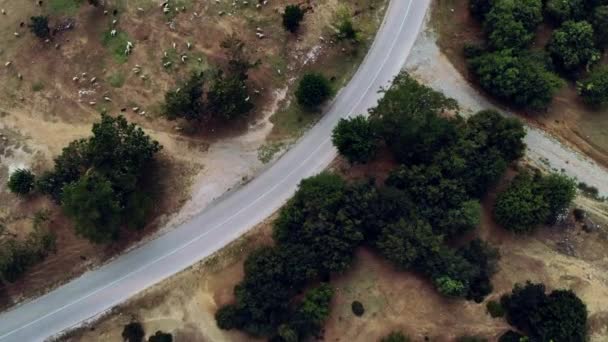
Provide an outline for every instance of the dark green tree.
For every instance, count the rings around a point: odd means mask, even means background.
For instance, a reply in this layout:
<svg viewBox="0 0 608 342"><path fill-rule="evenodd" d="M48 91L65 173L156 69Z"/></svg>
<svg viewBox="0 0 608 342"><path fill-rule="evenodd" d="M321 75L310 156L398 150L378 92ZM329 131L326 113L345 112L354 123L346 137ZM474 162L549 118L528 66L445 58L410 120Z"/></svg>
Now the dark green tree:
<svg viewBox="0 0 608 342"><path fill-rule="evenodd" d="M204 112L203 94L204 92L203 87L204 83L202 74L197 73L193 73L188 80L175 90L170 91L165 94L165 109L167 118L171 120L178 118L183 118L189 120L199 120L203 118Z"/></svg>
<svg viewBox="0 0 608 342"><path fill-rule="evenodd" d="M300 6L296 5L286 5L283 15L283 25L285 29L293 33L297 31L300 25L300 23L304 17L305 12Z"/></svg>
<svg viewBox="0 0 608 342"><path fill-rule="evenodd" d="M539 179L528 173L522 173L515 178L506 190L500 193L497 197L494 209L494 215L496 222L504 227L517 233L521 233L530 232L532 229L546 221L550 214L550 207L546 200L542 191L539 186Z"/></svg>
<svg viewBox="0 0 608 342"><path fill-rule="evenodd" d="M557 66L568 72L573 72L589 66L599 60L600 56L599 50L595 47L594 32L593 26L586 21L567 21L561 27L554 31L550 42L547 48Z"/></svg>
<svg viewBox="0 0 608 342"><path fill-rule="evenodd" d="M232 76L224 76L221 72L215 76L207 95L207 110L216 118L223 120L233 120L244 116L252 110L254 106L250 99L247 86L244 80L238 77Z"/></svg>
<svg viewBox="0 0 608 342"><path fill-rule="evenodd" d="M10 191L15 194L21 195L25 195L29 194L34 187L35 181L35 176L30 170L26 169L18 169L11 173L8 181L7 186Z"/></svg>
<svg viewBox="0 0 608 342"><path fill-rule="evenodd" d="M521 54L511 50L505 50L486 54L469 60L470 68L477 78L481 86L489 93L503 100L509 101L516 106L537 110L546 109L551 102L554 95L564 84L557 76L546 70L544 64L536 58L528 54Z"/></svg>
<svg viewBox="0 0 608 342"><path fill-rule="evenodd" d="M370 120L362 116L358 116L348 119L341 119L333 131L332 138L333 143L337 148L341 155L345 156L350 163L366 163L370 161L375 157L379 143L379 138Z"/></svg>
<svg viewBox="0 0 608 342"><path fill-rule="evenodd" d="M485 15L491 10L492 6L492 5L495 0L469 0L469 9L471 13L477 20L482 21L485 19Z"/></svg>
<svg viewBox="0 0 608 342"><path fill-rule="evenodd" d="M36 183L37 190L44 194L49 195L54 201L60 203L63 189L67 185L76 181L91 167L89 146L87 139L79 139L71 142L67 147L63 148L62 152L54 161L54 169L43 174Z"/></svg>
<svg viewBox="0 0 608 342"><path fill-rule="evenodd" d="M549 215L547 219L547 223L554 223L558 216L566 214L568 208L576 195L576 182L571 178L563 174L552 173L543 177L540 182L541 191L549 209Z"/></svg>
<svg viewBox="0 0 608 342"><path fill-rule="evenodd" d="M558 24L570 20L581 20L585 18L586 14L586 10L584 0L570 0L566 1L562 0L547 0L545 7L545 12L550 19L554 22Z"/></svg>
<svg viewBox="0 0 608 342"><path fill-rule="evenodd" d="M311 73L304 75L300 82L295 94L299 104L308 109L314 109L316 108L328 99L331 93L331 88L328 80L323 75L316 73Z"/></svg>
<svg viewBox="0 0 608 342"><path fill-rule="evenodd" d="M581 342L586 341L587 317L586 305L570 290L555 290L550 295L545 295L545 288L543 284L534 284L529 282L524 286L517 283L511 294L504 295L500 300L507 313L507 319L509 323L530 336L531 340L538 341L566 341Z"/></svg>
<svg viewBox="0 0 608 342"><path fill-rule="evenodd" d="M534 33L539 24L542 22L542 4L541 0L493 0L491 9L485 16L484 28L489 39L490 44L493 48L498 49L516 48L519 49L523 48L530 44L534 38Z"/></svg>
<svg viewBox="0 0 608 342"><path fill-rule="evenodd" d="M132 322L126 325L125 325L122 333L122 337L124 341L129 342L142 342L145 335L145 333L142 326L139 322Z"/></svg>
<svg viewBox="0 0 608 342"><path fill-rule="evenodd" d="M30 24L28 25L30 29L38 38L42 39L46 39L50 38L51 32L49 26L48 16L34 16L30 18Z"/></svg>
<svg viewBox="0 0 608 342"><path fill-rule="evenodd" d="M90 172L76 182L65 186L62 198L62 206L65 213L74 221L77 233L82 236L96 243L103 243L108 242L117 238L120 226L120 205L116 195L112 188L111 182L95 172Z"/></svg>
<svg viewBox="0 0 608 342"><path fill-rule="evenodd" d="M296 309L289 324L298 334L300 342L311 336L316 336L321 330L330 313L330 305L334 292L333 288L328 284L324 283L306 292L305 296Z"/></svg>
<svg viewBox="0 0 608 342"><path fill-rule="evenodd" d="M603 48L608 47L608 30L605 28L608 27L608 5L603 5L595 8L593 13L592 22L596 39L596 42L598 46Z"/></svg>
<svg viewBox="0 0 608 342"><path fill-rule="evenodd" d="M608 67L603 66L592 71L587 78L583 79L577 86L578 92L586 103L592 106L599 107L608 104Z"/></svg>
<svg viewBox="0 0 608 342"><path fill-rule="evenodd" d="M156 333L148 338L148 342L173 342L173 338L172 334L163 332L161 331L157 331Z"/></svg>

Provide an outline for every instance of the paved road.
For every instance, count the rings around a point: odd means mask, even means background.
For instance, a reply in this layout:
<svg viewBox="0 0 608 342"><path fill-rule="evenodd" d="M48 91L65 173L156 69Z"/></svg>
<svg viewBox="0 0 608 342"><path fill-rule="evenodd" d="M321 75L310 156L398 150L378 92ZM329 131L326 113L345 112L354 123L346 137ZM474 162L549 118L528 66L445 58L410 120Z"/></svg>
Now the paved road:
<svg viewBox="0 0 608 342"><path fill-rule="evenodd" d="M332 161L336 154L330 140L331 130L340 118L348 115L363 113L375 105L380 97L378 90L383 86L387 86L402 67L415 41L431 0L391 0L384 21L366 58L347 87L341 91L322 120L303 137L300 142L268 169L248 184L207 209L191 221L168 233L118 258L97 270L89 272L69 283L39 298L0 315L0 342L17 341L21 342L40 341L98 315L154 284L184 269L221 248L276 211L295 191L300 180L320 172Z"/></svg>

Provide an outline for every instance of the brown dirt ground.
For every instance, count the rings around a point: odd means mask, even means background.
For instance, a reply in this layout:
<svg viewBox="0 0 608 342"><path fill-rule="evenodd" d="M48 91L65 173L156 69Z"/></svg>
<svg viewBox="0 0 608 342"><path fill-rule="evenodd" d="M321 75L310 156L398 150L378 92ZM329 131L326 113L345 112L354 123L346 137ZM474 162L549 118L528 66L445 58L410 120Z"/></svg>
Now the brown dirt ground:
<svg viewBox="0 0 608 342"><path fill-rule="evenodd" d="M0 309L45 291L105 261L157 232L171 221L203 181L210 184L230 184L212 191L223 192L233 186L232 180L212 178L223 172L213 172L210 177L205 171L232 165L222 161L244 155L239 150L263 143L267 135L235 143L215 154L208 153L215 143L245 135L249 129L268 123L267 111L278 110L277 118L273 118L276 127L293 118L278 114L290 112L290 95L277 106L277 94L287 91L303 70L317 70L338 76L334 87L340 87L356 67L365 50L355 57L341 45L327 39L321 43L320 36L330 37L333 19L337 10L343 6L354 12L361 26L364 46L370 41L382 18L385 0L317 0L313 1L274 0L257 11L253 5L234 7L226 2L182 0L187 11L175 15L172 26L154 0L109 1L120 9L116 17L85 4L73 13L55 13L50 15L51 27L69 18L76 20L74 29L58 33L49 44L34 38L26 26L30 16L49 13L48 5L69 0L47 0L41 8L33 1L0 0L0 7L7 10L0 23L0 123L0 223L22 236L32 227L31 219L38 210L51 209L49 228L57 234L57 252L27 272L21 280L0 289L8 294L9 303L0 303ZM20 167L28 167L38 174L52 166L52 160L70 141L89 135L91 125L102 111L120 113L141 126L164 146L159 159L159 171L149 176L159 195L150 224L142 231L126 232L119 243L108 246L96 246L74 235L71 225L54 204L38 196L20 199L8 192L5 185L10 171ZM209 126L190 131L184 122L170 122L163 118L161 105L165 91L187 76L192 70L205 70L219 66L227 61L218 43L234 31L243 39L252 58L261 60L261 65L250 72L250 84L261 93L252 97L257 109L249 120L227 130ZM287 34L280 26L280 13L286 4L300 3L310 8L297 37ZM133 52L127 59L102 45L103 34L111 29L113 19L117 19L116 29L135 44ZM297 137L297 130L280 129L268 137L283 140ZM174 60L172 69L162 68L164 51ZM177 60L178 53L187 53L190 59L183 64ZM259 39L254 35L258 26L265 32L265 39ZM306 124L298 119L292 125L300 127ZM141 67L141 75L136 75L131 69ZM193 45L191 51L185 46L188 41ZM201 211L202 204L192 206ZM141 113L131 110L137 106ZM112 102L103 101L106 95ZM204 198L205 205L212 199Z"/></svg>
<svg viewBox="0 0 608 342"><path fill-rule="evenodd" d="M357 253L354 265L344 274L331 281L337 292L332 304L332 312L324 331L323 341L376 341L392 330L401 330L418 342L426 337L430 341L452 341L463 334L483 336L493 341L509 327L503 319L492 319L486 311L485 302L480 304L459 300L451 300L438 295L428 280L413 273L400 271L368 249L362 248ZM591 340L600 342L608 339L608 224L608 204L595 202L586 198L577 198L577 205L587 209L595 220L603 225L599 231L585 233L578 224L560 227L545 227L530 236L516 236L493 223L490 212L495 195L490 193L483 202L484 212L478 233L483 239L500 248L499 272L493 277L494 291L485 301L496 299L503 293L510 291L515 283L529 280L545 283L549 289L566 288L574 290L586 303L589 311L590 332ZM220 331L215 325L213 316L218 307L232 300L232 288L241 279L243 263L248 252L258 246L272 243L270 236L272 217L268 221L212 258L148 290L93 325L71 334L65 341L114 341L118 339L124 325L133 319L141 321L149 335L160 329L174 333L178 341L183 337L190 341L248 341L252 339L237 332ZM349 178L353 180L373 175L380 177L393 165L389 158L382 158L371 165L355 168ZM352 315L351 304L354 300L362 301L366 310L362 318ZM349 169L345 162L338 160L331 167L338 172ZM566 243L573 247L574 255L563 254L561 246ZM506 178L514 176L513 169Z"/></svg>
<svg viewBox="0 0 608 342"><path fill-rule="evenodd" d="M576 92L575 84L571 82L558 93L547 112L531 114L520 111L521 116L531 123L553 133L570 145L572 145L604 166L608 166L608 109L595 110L584 105ZM468 0L436 0L433 7L433 25L439 34L438 43L442 51L465 78L475 85L475 79L469 72L462 52L465 44L482 42L483 36L481 25L472 18L468 10ZM541 49L550 38L550 30L545 24L539 30L533 49ZM605 57L602 63L606 63Z"/></svg>

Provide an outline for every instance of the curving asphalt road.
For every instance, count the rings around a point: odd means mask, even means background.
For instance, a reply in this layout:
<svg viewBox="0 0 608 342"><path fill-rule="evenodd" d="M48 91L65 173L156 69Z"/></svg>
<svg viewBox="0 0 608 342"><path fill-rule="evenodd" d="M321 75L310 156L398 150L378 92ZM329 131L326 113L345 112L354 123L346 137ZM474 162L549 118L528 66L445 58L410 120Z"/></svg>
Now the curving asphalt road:
<svg viewBox="0 0 608 342"><path fill-rule="evenodd" d="M314 127L289 151L272 166L245 186L205 210L189 222L93 271L89 272L65 285L41 297L0 315L0 341L5 342L13 341L26 342L40 341L75 326L108 310L148 287L184 269L221 248L273 213L293 195L301 179L314 175L324 169L337 154L330 140L331 131L341 117L363 113L376 104L381 95L377 92L382 86L386 87L402 67L415 41L431 0L391 0L382 25L368 54L351 81L339 94L322 120Z"/></svg>

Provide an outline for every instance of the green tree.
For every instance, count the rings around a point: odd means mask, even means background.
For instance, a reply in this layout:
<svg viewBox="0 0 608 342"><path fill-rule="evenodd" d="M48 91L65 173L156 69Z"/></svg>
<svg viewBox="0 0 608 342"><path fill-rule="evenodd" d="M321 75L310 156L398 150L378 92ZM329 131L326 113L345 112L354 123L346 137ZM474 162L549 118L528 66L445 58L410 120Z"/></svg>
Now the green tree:
<svg viewBox="0 0 608 342"><path fill-rule="evenodd" d="M500 193L497 197L494 209L494 216L497 222L504 227L517 233L523 233L531 231L532 229L546 221L550 214L550 207L545 198L538 184L539 180L528 173L522 173L515 178L506 190Z"/></svg>
<svg viewBox="0 0 608 342"><path fill-rule="evenodd" d="M485 15L491 10L494 0L469 0L469 9L472 15L478 20L482 21L485 19Z"/></svg>
<svg viewBox="0 0 608 342"><path fill-rule="evenodd" d="M286 5L283 15L283 25L285 29L293 33L297 31L300 25L300 23L303 19L305 13L300 6L296 5Z"/></svg>
<svg viewBox="0 0 608 342"><path fill-rule="evenodd" d="M50 38L51 33L48 22L48 16L34 16L30 18L30 24L28 25L30 29L38 38L42 39L46 39Z"/></svg>
<svg viewBox="0 0 608 342"><path fill-rule="evenodd" d="M328 99L331 93L331 88L328 80L323 75L316 73L311 73L304 75L300 82L295 94L299 104L308 109L314 109L316 108Z"/></svg>
<svg viewBox="0 0 608 342"><path fill-rule="evenodd" d="M198 120L202 119L204 110L203 95L204 92L203 87L203 75L198 73L193 73L188 80L175 90L171 90L165 94L165 110L167 118L171 120L178 118L183 118L189 120Z"/></svg>
<svg viewBox="0 0 608 342"><path fill-rule="evenodd" d="M236 78L244 82L248 77L249 70L259 65L260 61L258 60L252 62L251 57L247 50L244 42L238 38L237 33L233 33L223 40L220 45L225 52L228 60L228 66L226 69L227 78Z"/></svg>
<svg viewBox="0 0 608 342"><path fill-rule="evenodd" d="M573 72L585 67L588 67L600 59L600 51L595 47L594 34L594 30L591 24L586 21L567 21L561 27L554 31L547 49L558 66L567 72Z"/></svg>
<svg viewBox="0 0 608 342"><path fill-rule="evenodd" d="M251 111L254 107L249 95L247 86L244 80L238 77L232 76L225 76L220 72L214 79L207 95L207 109L215 117L222 120L233 120L242 117Z"/></svg>
<svg viewBox="0 0 608 342"><path fill-rule="evenodd" d="M65 213L74 221L77 233L96 243L103 243L108 242L117 238L120 226L120 205L112 188L111 182L95 172L90 172L76 182L65 186L62 198L62 206Z"/></svg>
<svg viewBox="0 0 608 342"><path fill-rule="evenodd" d="M366 163L374 158L378 149L379 139L374 128L369 120L362 116L358 116L348 119L341 119L333 131L332 138L333 143L341 154L347 158L350 163Z"/></svg>
<svg viewBox="0 0 608 342"><path fill-rule="evenodd" d="M483 110L468 119L467 124L467 131L472 141L479 146L490 148L496 147L507 162L511 162L523 157L526 146L523 140L526 134L524 127L521 121L515 118L506 118L494 110Z"/></svg>
<svg viewBox="0 0 608 342"><path fill-rule="evenodd" d="M577 86L578 92L586 103L592 106L599 107L608 104L608 67L603 66L592 71L587 78L583 79Z"/></svg>
<svg viewBox="0 0 608 342"><path fill-rule="evenodd" d="M604 48L608 46L608 30L605 28L608 27L608 5L603 5L595 8L593 13L592 22L596 39L597 46Z"/></svg>
<svg viewBox="0 0 608 342"><path fill-rule="evenodd" d="M9 190L13 193L20 195L25 195L29 194L34 187L35 180L35 176L30 170L26 169L16 169L10 176L7 185Z"/></svg>
<svg viewBox="0 0 608 342"><path fill-rule="evenodd" d="M576 184L575 180L563 174L553 173L541 178L540 184L541 190L550 212L547 218L547 223L554 223L558 216L565 213L574 198L576 194Z"/></svg>
<svg viewBox="0 0 608 342"><path fill-rule="evenodd" d="M384 337L379 341L381 342L410 342L410 338L406 336L401 332L392 332L388 335Z"/></svg>
<svg viewBox="0 0 608 342"><path fill-rule="evenodd" d="M541 0L493 0L491 8L485 17L484 28L489 39L490 44L493 48L497 49L516 48L520 49L525 47L531 43L534 38L534 32L538 26L542 21L542 4Z"/></svg>
<svg viewBox="0 0 608 342"><path fill-rule="evenodd" d="M565 83L552 73L546 70L544 65L538 59L528 54L519 54L512 50L504 50L485 54L469 60L469 64L472 71L477 77L481 86L489 93L503 100L509 101L516 106L537 110L542 110L547 108L557 90Z"/></svg>
<svg viewBox="0 0 608 342"><path fill-rule="evenodd" d="M124 326L123 330L122 335L123 340L129 342L142 342L145 335L145 333L142 326L139 322L132 322Z"/></svg>
<svg viewBox="0 0 608 342"><path fill-rule="evenodd" d="M169 333L165 333L161 331L157 331L156 333L148 338L148 342L173 342L173 338L172 334Z"/></svg>
<svg viewBox="0 0 608 342"><path fill-rule="evenodd" d="M236 305L231 304L223 306L215 313L216 322L219 328L225 330L230 330L243 327L243 323L240 319L240 314L239 310Z"/></svg>
<svg viewBox="0 0 608 342"><path fill-rule="evenodd" d="M67 185L77 181L81 176L91 166L89 149L88 144L88 140L80 139L71 142L67 147L63 148L62 152L54 161L54 169L43 174L36 183L37 190L44 194L48 195L56 202L60 203L63 189Z"/></svg>
<svg viewBox="0 0 608 342"><path fill-rule="evenodd" d="M303 341L310 336L316 336L321 330L325 321L329 317L330 311L330 305L334 292L333 288L328 284L324 283L315 288L307 291L303 299L296 309L292 319L290 321L290 326L298 332L299 340Z"/></svg>
<svg viewBox="0 0 608 342"><path fill-rule="evenodd" d="M509 323L530 336L531 340L538 341L566 341L581 342L586 341L587 315L586 305L570 290L556 290L548 295L545 294L545 288L543 284L534 284L529 282L524 286L517 283L511 294L504 295L500 300L507 313L507 319Z"/></svg>
<svg viewBox="0 0 608 342"><path fill-rule="evenodd" d="M586 15L586 10L584 0L547 0L545 7L545 13L556 23L561 23L570 20L582 20Z"/></svg>

